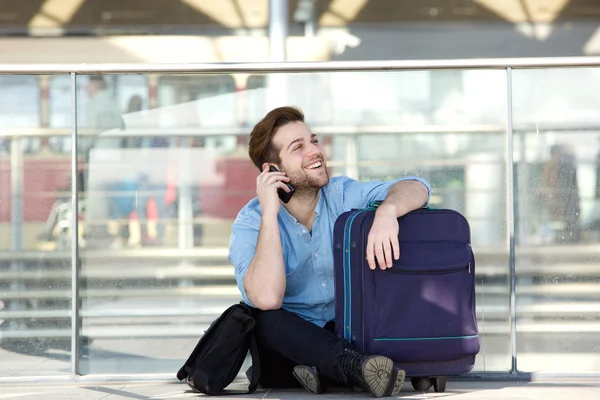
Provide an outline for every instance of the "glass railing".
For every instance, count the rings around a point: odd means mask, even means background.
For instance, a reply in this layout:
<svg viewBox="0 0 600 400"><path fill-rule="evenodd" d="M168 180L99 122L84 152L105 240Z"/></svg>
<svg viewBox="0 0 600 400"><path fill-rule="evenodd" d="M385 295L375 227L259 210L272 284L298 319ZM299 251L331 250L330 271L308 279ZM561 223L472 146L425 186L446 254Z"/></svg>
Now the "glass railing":
<svg viewBox="0 0 600 400"><path fill-rule="evenodd" d="M521 372L598 373L600 365L593 351L600 343L600 285L597 264L600 258L600 112L600 69L591 61L557 59L537 64L484 62L444 63L348 63L212 66L171 68L147 66L90 74L104 69L47 70L26 75L2 74L0 80L0 166L0 381L30 377L86 375L103 376L153 374L173 377L211 321L228 306L241 299L227 256L231 225L239 210L255 195L256 169L249 160L247 143L251 127L275 105L294 105L305 111L307 123L324 145L331 175L346 175L359 180L385 180L417 174L432 184L431 207L456 209L469 219L476 262L476 301L482 347L472 374Z"/></svg>

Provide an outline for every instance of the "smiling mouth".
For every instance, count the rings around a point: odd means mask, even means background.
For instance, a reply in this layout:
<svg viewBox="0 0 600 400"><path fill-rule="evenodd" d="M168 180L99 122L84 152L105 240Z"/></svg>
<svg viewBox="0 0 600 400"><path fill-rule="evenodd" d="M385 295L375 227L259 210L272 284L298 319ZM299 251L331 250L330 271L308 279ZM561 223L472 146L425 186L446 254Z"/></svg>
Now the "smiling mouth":
<svg viewBox="0 0 600 400"><path fill-rule="evenodd" d="M322 162L321 161L316 161L316 162L309 164L303 168L311 170L318 169L322 166Z"/></svg>

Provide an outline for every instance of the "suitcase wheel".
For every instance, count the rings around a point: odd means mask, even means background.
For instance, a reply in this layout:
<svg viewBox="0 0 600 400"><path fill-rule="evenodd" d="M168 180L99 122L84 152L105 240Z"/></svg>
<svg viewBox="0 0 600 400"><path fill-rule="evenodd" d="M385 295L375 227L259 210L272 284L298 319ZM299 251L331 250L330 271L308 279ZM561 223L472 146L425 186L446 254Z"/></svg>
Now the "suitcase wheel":
<svg viewBox="0 0 600 400"><path fill-rule="evenodd" d="M431 379L429 378L411 378L411 382L413 387L416 391L423 391L423 392L427 391L431 388L432 384Z"/></svg>
<svg viewBox="0 0 600 400"><path fill-rule="evenodd" d="M434 391L437 392L445 392L447 378L445 377L437 377L435 378L431 378L430 380L434 387Z"/></svg>
<svg viewBox="0 0 600 400"><path fill-rule="evenodd" d="M413 387L416 391L421 391L425 392L429 390L433 385L434 391L440 393L445 392L447 377L437 377L427 378L419 377L417 378L411 378L411 383Z"/></svg>

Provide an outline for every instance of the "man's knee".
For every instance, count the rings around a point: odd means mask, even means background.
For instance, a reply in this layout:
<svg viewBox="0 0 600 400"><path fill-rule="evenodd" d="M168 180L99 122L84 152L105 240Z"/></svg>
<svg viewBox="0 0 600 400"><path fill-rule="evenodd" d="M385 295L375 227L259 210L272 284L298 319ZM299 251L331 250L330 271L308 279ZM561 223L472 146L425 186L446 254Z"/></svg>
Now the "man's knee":
<svg viewBox="0 0 600 400"><path fill-rule="evenodd" d="M299 330L303 331L310 322L304 321L301 317L294 313L284 309L277 309L275 310L259 311L255 318L256 322L256 329L258 334L263 338L269 338L275 340L286 340L288 336L293 335L293 332Z"/></svg>
<svg viewBox="0 0 600 400"><path fill-rule="evenodd" d="M271 329L279 324L286 316L289 312L283 309L278 309L274 310L259 311L256 316L256 325L259 330Z"/></svg>

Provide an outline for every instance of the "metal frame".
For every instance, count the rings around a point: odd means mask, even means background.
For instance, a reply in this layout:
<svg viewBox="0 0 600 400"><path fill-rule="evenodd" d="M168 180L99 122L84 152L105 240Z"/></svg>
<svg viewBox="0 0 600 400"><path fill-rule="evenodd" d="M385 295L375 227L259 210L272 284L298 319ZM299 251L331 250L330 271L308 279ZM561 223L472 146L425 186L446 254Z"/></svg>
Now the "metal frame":
<svg viewBox="0 0 600 400"><path fill-rule="evenodd" d="M507 104L506 127L506 190L507 202L506 206L507 218L507 239L509 254L509 286L510 290L509 295L511 354L512 357L510 373L518 372L517 365L517 351L516 318L517 314L516 309L516 282L515 259L515 238L514 191L513 138L512 90L512 68L507 68L506 73L506 88Z"/></svg>
<svg viewBox="0 0 600 400"><path fill-rule="evenodd" d="M71 277L72 295L71 306L71 327L72 331L71 344L71 372L72 376L77 376L79 372L80 347L79 343L81 327L80 320L80 296L79 289L80 273L78 227L79 221L78 216L79 212L78 201L79 194L78 181L78 137L77 130L78 126L77 103L77 75L71 72L71 104L72 116L71 127L72 133L71 138L72 142L71 163L71 202L72 206L71 219L71 266L72 270Z"/></svg>
<svg viewBox="0 0 600 400"><path fill-rule="evenodd" d="M485 372L466 374L455 379L500 380L531 380L535 377L595 378L600 374L532 374L519 371L517 363L516 290L515 257L513 175L513 132L512 97L512 73L514 69L592 67L600 67L600 57L568 57L562 58L479 59L459 60L376 61L263 63L184 64L54 64L37 65L29 64L0 65L0 74L70 74L72 87L72 124L71 136L73 141L71 170L73 175L72 189L73 221L71 254L72 268L72 336L71 376L8 378L0 378L0 382L48 381L57 382L77 381L81 382L135 381L165 379L173 379L172 374L116 375L101 375L79 376L80 327L79 281L78 220L77 216L78 204L77 165L77 116L75 111L77 102L77 74L100 74L187 73L193 74L214 73L244 73L255 72L304 73L350 71L386 71L456 69L502 69L506 71L506 93L507 99L506 122L506 191L508 227L507 236L509 255L510 317L510 329L512 362L510 370L503 372Z"/></svg>

